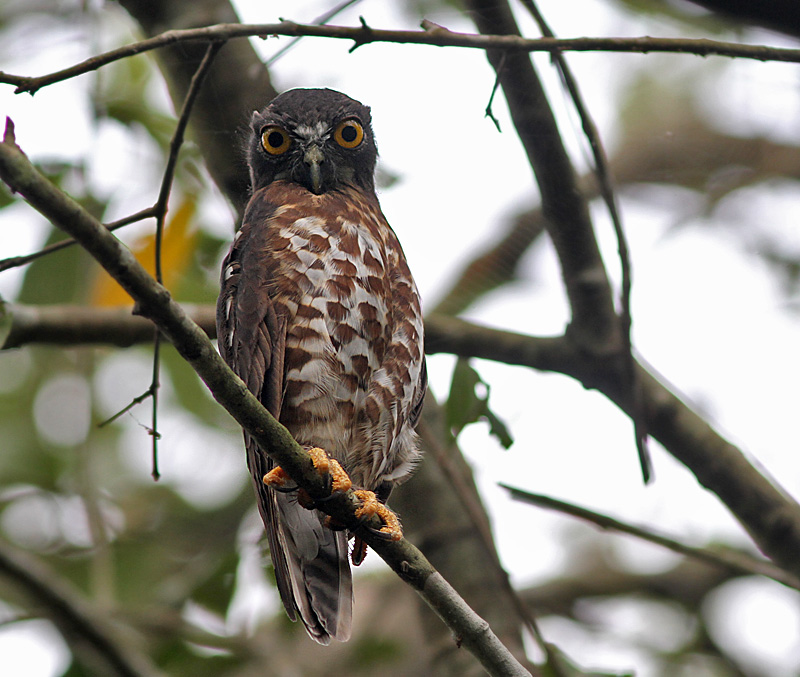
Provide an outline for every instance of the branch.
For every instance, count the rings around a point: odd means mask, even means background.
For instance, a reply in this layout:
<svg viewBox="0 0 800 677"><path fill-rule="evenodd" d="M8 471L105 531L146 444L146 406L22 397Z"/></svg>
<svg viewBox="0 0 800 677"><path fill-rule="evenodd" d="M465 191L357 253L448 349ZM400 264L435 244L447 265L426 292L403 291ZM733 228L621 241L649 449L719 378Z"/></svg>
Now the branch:
<svg viewBox="0 0 800 677"><path fill-rule="evenodd" d="M159 674L147 657L125 642L115 633L110 618L100 618L95 610L89 609L80 595L60 581L54 573L45 569L41 563L14 550L0 540L0 575L11 581L17 590L21 590L39 606L47 611L48 615L64 635L75 640L75 644L81 649L90 666L97 669L97 674L112 674L124 677L142 677Z"/></svg>
<svg viewBox="0 0 800 677"><path fill-rule="evenodd" d="M143 317L132 315L130 308L94 308L66 305L41 306L16 304L5 304L0 311L0 317L10 318L9 332L1 349L15 348L31 343L53 344L62 346L95 344L128 347L153 340L154 323ZM210 306L183 305L184 312L212 338L216 335L214 307Z"/></svg>
<svg viewBox="0 0 800 677"><path fill-rule="evenodd" d="M800 579L767 561L755 558L743 552L737 552L729 549L717 550L688 546L676 540L656 533L651 530L625 523L605 515L547 496L530 492L501 483L500 486L508 490L512 497L522 502L556 511L587 521L603 529L624 533L661 546L680 554L744 575L757 575L769 577L787 586L800 590Z"/></svg>
<svg viewBox="0 0 800 677"><path fill-rule="evenodd" d="M702 485L715 493L745 528L759 548L781 567L800 577L800 506L779 487L760 474L739 449L720 435L702 418L671 392L661 379L637 362L636 367L641 384L642 407L648 431L678 460L690 469ZM622 385L619 361L589 355L573 342L569 335L557 337L535 337L483 327L455 318L428 317L426 321L426 351L432 354L442 352L467 357L477 357L547 371L554 371L573 377L586 387L599 390L630 416L631 412L630 392Z"/></svg>
<svg viewBox="0 0 800 677"><path fill-rule="evenodd" d="M16 93L28 92L33 94L43 87L75 77L121 59L178 43L196 41L220 41L250 37L288 36L295 37L305 36L349 40L354 42L354 48L373 43L392 43L507 51L521 53L571 51L587 51L637 53L671 53L753 59L759 61L800 62L800 49L781 48L702 39L640 37L636 38L613 38L529 39L516 35L482 35L462 33L447 30L421 31L377 29L363 26L357 27L300 24L288 21L272 24L245 24L225 23L189 29L167 31L147 39L118 48L87 59L73 66L38 77L23 76L0 72L0 82L16 86Z"/></svg>
<svg viewBox="0 0 800 677"><path fill-rule="evenodd" d="M136 301L135 312L152 320L203 380L214 397L278 464L314 499L326 498L326 482L315 469L310 457L246 387L224 362L206 335L160 285L145 271L128 249L77 203L37 172L13 139L13 124L9 119L3 142L0 146L0 175L13 191L21 193L38 211L77 240ZM416 548L404 539L395 542L382 540L368 529L380 529L380 520L376 515L361 526L356 515L359 502L352 490L333 495L323 503L323 510L360 535L401 578L412 586L452 630L463 646L476 656L490 675L530 675L497 639L486 622L475 614Z"/></svg>

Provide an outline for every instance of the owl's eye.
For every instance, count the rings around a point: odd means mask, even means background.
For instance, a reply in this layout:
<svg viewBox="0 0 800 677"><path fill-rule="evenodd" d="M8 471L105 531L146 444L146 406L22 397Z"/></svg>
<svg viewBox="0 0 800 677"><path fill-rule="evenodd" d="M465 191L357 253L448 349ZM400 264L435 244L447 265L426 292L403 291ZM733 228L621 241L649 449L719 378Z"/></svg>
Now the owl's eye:
<svg viewBox="0 0 800 677"><path fill-rule="evenodd" d="M356 119L348 119L341 122L336 128L334 132L334 140L341 146L348 149L355 148L361 144L364 136L364 131L362 126Z"/></svg>
<svg viewBox="0 0 800 677"><path fill-rule="evenodd" d="M271 155L280 155L286 152L289 148L291 144L291 139L287 132L280 127L272 126L268 126L263 129L261 133L261 142L264 149Z"/></svg>

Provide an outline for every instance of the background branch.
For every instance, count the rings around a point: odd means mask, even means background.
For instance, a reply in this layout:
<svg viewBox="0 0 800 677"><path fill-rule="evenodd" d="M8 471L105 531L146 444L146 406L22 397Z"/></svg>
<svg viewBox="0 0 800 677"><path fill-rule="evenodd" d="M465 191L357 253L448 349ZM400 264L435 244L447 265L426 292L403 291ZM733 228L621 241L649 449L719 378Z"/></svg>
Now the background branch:
<svg viewBox="0 0 800 677"><path fill-rule="evenodd" d="M105 615L100 615L94 607L90 607L79 594L68 586L39 562L15 550L4 541L0 541L0 576L13 583L18 593L22 592L49 616L65 637L70 638L79 656L86 667L96 674L118 675L122 677L154 677L160 674L145 655L141 653L115 627L112 619Z"/></svg>

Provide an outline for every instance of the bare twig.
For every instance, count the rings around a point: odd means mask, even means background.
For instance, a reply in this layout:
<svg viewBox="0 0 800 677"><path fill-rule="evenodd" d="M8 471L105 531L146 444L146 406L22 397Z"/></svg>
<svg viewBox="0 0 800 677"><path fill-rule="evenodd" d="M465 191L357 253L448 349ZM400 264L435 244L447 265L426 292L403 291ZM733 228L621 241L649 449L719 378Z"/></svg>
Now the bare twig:
<svg viewBox="0 0 800 677"><path fill-rule="evenodd" d="M741 552L722 549L715 550L690 546L668 537L656 533L649 529L625 523L610 517L567 502L561 501L545 495L530 492L501 483L500 486L509 491L512 497L523 502L563 513L590 522L603 529L607 529L631 535L646 541L654 543L679 554L686 555L713 565L725 568L744 575L759 575L771 578L789 587L800 589L800 578L797 577L765 560L761 560Z"/></svg>
<svg viewBox="0 0 800 677"><path fill-rule="evenodd" d="M178 159L193 106L203 81L216 55L224 44L224 41L213 41L208 46L206 52L191 81L170 143L168 157L157 200L151 211L156 218L155 243L155 277L158 284L163 284L162 257L163 234L170 195ZM160 349L161 335L157 328L153 335L153 363L151 384L144 393L136 398L123 409L101 425L111 422L133 407L148 398L152 398L150 434L151 438L152 476L156 482L161 477L158 468L158 442L161 436L158 431L158 418L160 379Z"/></svg>
<svg viewBox="0 0 800 677"><path fill-rule="evenodd" d="M656 52L753 59L761 61L800 62L800 49L780 48L701 39L639 37L635 38L615 38L529 39L514 35L475 35L446 30L436 31L412 31L376 29L368 27L319 26L284 21L274 24L219 24L199 28L167 31L151 38L124 46L87 59L76 65L36 78L0 72L0 82L16 86L16 93L27 92L34 93L43 87L87 73L118 60L165 46L187 41L216 41L257 36L263 38L280 35L297 37L304 36L351 40L360 45L378 42L500 50L514 52L594 51L610 52L645 53Z"/></svg>
<svg viewBox="0 0 800 677"><path fill-rule="evenodd" d="M24 266L41 257L61 250L77 243L74 239L70 238L59 242L51 244L36 252L26 255L12 257L0 260L0 272L13 268ZM106 228L111 232L130 224L155 216L154 208L151 207L140 211L132 215L106 225Z"/></svg>
<svg viewBox="0 0 800 677"><path fill-rule="evenodd" d="M326 481L315 469L309 456L282 425L276 421L224 362L207 337L160 284L154 280L123 245L86 211L36 171L14 141L13 124L9 121L3 143L0 143L0 177L15 191L20 193L40 212L75 238L135 300L138 311L153 321L181 355L197 372L217 400L277 463L315 500L327 496ZM365 527L377 530L382 526L377 515L361 524L355 514L361 503L351 490L334 494L321 505L324 511L361 536L403 580L410 584L453 631L463 646L472 652L490 674L506 676L530 675L497 639L485 621L475 614L415 547L405 540L387 541L377 537Z"/></svg>

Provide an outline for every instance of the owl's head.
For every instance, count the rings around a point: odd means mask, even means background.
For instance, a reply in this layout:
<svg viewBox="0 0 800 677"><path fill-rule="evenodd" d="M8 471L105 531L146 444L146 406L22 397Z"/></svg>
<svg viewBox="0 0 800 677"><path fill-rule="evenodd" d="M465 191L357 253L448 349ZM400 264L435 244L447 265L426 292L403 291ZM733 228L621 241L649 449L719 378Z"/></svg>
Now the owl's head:
<svg viewBox="0 0 800 677"><path fill-rule="evenodd" d="M278 96L262 112L254 112L251 121L251 136L248 148L248 156L252 190L257 190L279 179L298 183L316 194L351 186L358 186L368 192L374 191L374 174L377 152L371 127L371 116L369 108L339 92L328 89L292 89Z"/></svg>

